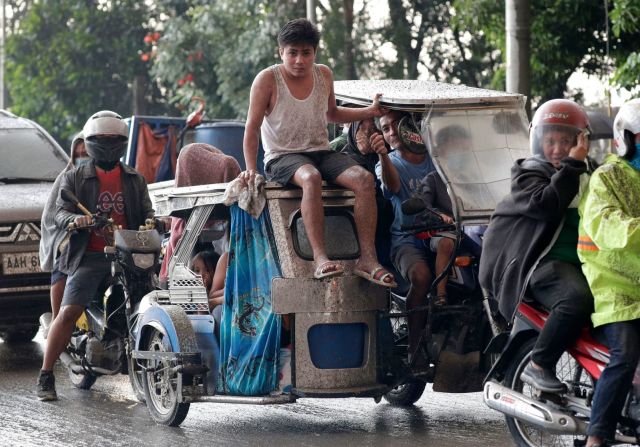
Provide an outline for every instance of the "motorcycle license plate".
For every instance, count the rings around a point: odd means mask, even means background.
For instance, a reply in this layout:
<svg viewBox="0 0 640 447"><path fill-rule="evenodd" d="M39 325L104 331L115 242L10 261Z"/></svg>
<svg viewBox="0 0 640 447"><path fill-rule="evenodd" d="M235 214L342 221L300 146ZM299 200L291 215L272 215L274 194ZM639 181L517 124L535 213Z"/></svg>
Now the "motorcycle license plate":
<svg viewBox="0 0 640 447"><path fill-rule="evenodd" d="M5 253L0 255L2 260L2 273L5 275L9 275L33 273L41 272L39 257L39 252L22 252L20 253Z"/></svg>

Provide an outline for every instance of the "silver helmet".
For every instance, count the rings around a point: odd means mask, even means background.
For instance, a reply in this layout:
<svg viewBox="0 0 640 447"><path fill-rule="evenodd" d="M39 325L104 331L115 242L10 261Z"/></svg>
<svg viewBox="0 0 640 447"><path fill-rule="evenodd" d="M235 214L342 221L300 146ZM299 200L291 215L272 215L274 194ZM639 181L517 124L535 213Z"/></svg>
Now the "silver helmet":
<svg viewBox="0 0 640 447"><path fill-rule="evenodd" d="M124 154L126 150L129 130L127 125L119 114L107 110L97 112L90 117L85 124L82 132L85 139L85 145L88 155L95 160L109 163L113 163L119 160Z"/></svg>

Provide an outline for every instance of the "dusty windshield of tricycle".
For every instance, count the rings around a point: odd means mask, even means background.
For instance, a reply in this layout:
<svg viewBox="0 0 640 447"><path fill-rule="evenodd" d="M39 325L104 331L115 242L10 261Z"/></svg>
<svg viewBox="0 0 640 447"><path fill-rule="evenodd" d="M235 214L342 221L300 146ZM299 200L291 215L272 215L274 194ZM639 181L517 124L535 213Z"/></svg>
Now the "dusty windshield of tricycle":
<svg viewBox="0 0 640 447"><path fill-rule="evenodd" d="M496 204L510 191L510 170L516 160L529 155L528 143L527 119L522 109L515 105L511 107L442 110L425 113L421 125L422 134L432 158L440 173L447 181L455 198L460 218L468 219L488 217L495 208Z"/></svg>

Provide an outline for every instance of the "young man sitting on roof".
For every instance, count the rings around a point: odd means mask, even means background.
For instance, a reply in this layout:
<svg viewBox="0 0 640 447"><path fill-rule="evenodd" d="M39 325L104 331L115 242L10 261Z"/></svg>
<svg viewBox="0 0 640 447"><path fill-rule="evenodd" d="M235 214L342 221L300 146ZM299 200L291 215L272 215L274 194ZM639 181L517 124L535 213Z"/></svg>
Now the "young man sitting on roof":
<svg viewBox="0 0 640 447"><path fill-rule="evenodd" d="M302 217L314 256L315 268L314 277L320 279L343 274L343 266L329 259L324 244L324 212L322 204L322 179L328 180L355 192L354 213L361 251L361 256L354 269L355 274L382 286L396 287L395 278L378 263L374 245L376 217L374 177L345 154L337 153L330 150L327 132L327 122L346 123L383 115L377 94L371 106L359 109L338 107L334 96L332 71L328 67L314 63L320 34L316 27L306 19L297 19L287 23L281 30L278 37L279 53L283 63L272 66L260 72L253 81L244 140L244 153L247 171L240 175L247 181L255 174L260 131L265 152L265 171L268 179L284 184L291 183L302 188L303 192L301 207Z"/></svg>

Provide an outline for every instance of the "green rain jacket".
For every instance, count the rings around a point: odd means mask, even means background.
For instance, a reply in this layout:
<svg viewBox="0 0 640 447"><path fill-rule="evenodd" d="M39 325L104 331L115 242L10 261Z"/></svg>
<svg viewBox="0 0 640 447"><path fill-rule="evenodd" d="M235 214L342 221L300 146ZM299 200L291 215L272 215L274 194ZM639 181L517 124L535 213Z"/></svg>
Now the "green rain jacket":
<svg viewBox="0 0 640 447"><path fill-rule="evenodd" d="M640 173L624 160L616 155L609 155L602 166L595 171L591 177L588 190L582 198L579 208L581 218L579 230L578 253L583 265L583 271L588 281L594 297L595 311L592 315L594 327L615 322L640 319Z"/></svg>

